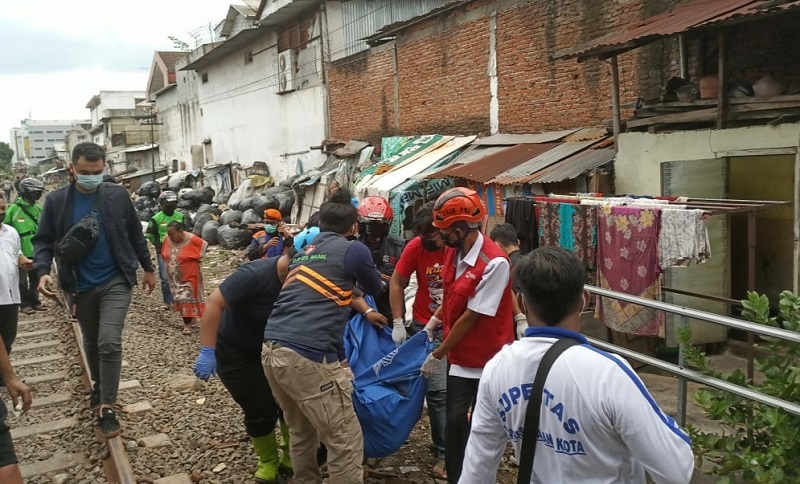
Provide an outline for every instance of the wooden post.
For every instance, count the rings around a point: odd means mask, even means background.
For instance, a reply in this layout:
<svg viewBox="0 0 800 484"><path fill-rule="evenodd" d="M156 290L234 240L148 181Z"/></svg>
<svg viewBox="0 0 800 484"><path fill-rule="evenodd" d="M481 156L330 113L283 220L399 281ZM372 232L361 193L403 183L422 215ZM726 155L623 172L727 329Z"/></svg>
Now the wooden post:
<svg viewBox="0 0 800 484"><path fill-rule="evenodd" d="M620 99L619 73L618 68L618 60L616 55L611 57L612 93L612 101L613 131L615 147L615 150L618 150L618 138L621 131Z"/></svg>
<svg viewBox="0 0 800 484"><path fill-rule="evenodd" d="M679 35L678 39L679 41L680 72L680 77L687 80L689 75L688 70L688 47L686 37L685 35Z"/></svg>
<svg viewBox="0 0 800 484"><path fill-rule="evenodd" d="M727 101L728 101L726 81L726 35L724 30L720 30L718 34L718 88L717 111L717 129L724 129L727 110Z"/></svg>

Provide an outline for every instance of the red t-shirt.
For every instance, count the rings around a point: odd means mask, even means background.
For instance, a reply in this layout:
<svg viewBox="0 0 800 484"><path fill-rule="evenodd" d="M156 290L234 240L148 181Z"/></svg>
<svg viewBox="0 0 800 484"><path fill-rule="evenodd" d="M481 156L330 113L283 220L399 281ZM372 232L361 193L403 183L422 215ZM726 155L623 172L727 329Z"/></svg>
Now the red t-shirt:
<svg viewBox="0 0 800 484"><path fill-rule="evenodd" d="M405 278L410 278L411 274L416 272L418 287L413 305L413 319L419 323L426 324L435 311L442 304L443 286L441 274L444 262L444 248L434 252L423 249L420 237L416 237L408 242L395 267L395 272Z"/></svg>

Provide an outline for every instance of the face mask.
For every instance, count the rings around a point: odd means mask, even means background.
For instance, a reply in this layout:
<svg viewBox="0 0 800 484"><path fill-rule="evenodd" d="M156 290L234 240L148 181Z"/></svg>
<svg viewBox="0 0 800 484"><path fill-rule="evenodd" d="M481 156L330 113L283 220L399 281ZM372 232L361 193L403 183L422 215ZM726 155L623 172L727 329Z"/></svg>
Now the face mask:
<svg viewBox="0 0 800 484"><path fill-rule="evenodd" d="M438 245L437 241L433 240L426 239L422 239L421 241L421 245L424 250L433 252L439 250L440 248Z"/></svg>
<svg viewBox="0 0 800 484"><path fill-rule="evenodd" d="M265 232L268 234L275 234L277 231L277 227L274 225L270 224L266 224L264 228Z"/></svg>
<svg viewBox="0 0 800 484"><path fill-rule="evenodd" d="M97 189L101 185L103 181L103 174L90 175L76 174L75 173L76 183L80 185L83 188L90 191Z"/></svg>

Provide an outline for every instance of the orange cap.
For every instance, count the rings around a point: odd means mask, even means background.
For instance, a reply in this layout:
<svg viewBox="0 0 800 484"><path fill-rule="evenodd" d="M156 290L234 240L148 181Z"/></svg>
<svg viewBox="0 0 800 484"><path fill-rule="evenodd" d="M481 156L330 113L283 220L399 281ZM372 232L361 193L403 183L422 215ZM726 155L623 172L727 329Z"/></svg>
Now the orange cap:
<svg viewBox="0 0 800 484"><path fill-rule="evenodd" d="M266 209L264 212L264 216L266 220L272 220L281 221L283 218L279 210L275 209Z"/></svg>

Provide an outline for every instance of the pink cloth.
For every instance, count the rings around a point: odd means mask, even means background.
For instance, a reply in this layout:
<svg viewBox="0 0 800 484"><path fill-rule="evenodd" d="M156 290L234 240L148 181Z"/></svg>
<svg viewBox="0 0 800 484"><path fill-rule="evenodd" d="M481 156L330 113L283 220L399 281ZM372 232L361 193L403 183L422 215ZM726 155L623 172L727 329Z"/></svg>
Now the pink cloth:
<svg viewBox="0 0 800 484"><path fill-rule="evenodd" d="M598 254L599 284L602 288L655 300L660 299L660 280L658 268L658 246L660 222L660 212L656 209L636 208L620 206L598 208ZM656 310L608 298L599 298L600 302L596 310L600 319L610 328L616 331L643 336L656 336L665 337L664 314Z"/></svg>

